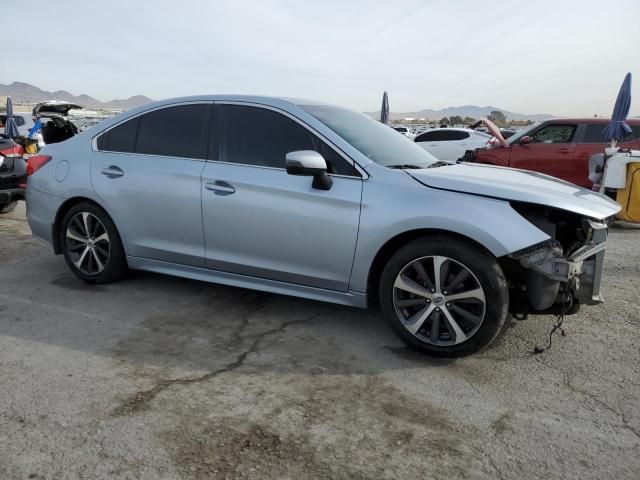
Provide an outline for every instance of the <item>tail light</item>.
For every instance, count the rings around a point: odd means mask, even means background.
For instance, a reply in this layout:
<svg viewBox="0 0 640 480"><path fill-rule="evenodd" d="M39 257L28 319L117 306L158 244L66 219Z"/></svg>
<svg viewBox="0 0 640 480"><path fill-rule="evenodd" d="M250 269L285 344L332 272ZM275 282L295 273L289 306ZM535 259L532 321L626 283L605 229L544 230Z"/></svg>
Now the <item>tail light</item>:
<svg viewBox="0 0 640 480"><path fill-rule="evenodd" d="M52 157L45 155L33 155L27 159L26 172L27 176L31 176L38 170L43 167L46 163L50 161Z"/></svg>

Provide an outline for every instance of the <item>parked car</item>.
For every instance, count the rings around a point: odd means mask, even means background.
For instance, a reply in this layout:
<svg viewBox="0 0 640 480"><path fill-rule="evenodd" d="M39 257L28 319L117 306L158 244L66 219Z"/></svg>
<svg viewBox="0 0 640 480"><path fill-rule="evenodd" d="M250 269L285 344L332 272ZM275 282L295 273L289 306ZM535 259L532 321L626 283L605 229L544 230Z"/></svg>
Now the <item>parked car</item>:
<svg viewBox="0 0 640 480"><path fill-rule="evenodd" d="M483 147L490 141L491 135L465 128L440 128L427 131L417 136L414 140L417 144L440 160L450 163L454 163L460 159L464 155L467 150Z"/></svg>
<svg viewBox="0 0 640 480"><path fill-rule="evenodd" d="M535 173L473 164L446 165L384 125L363 114L324 104L264 97L226 95L189 97L156 102L125 112L63 142L46 145L39 155L30 158L26 197L28 222L34 235L51 244L56 254L62 254L72 272L87 283L107 283L123 277L130 268L361 307L377 304L401 338L412 347L432 355L457 356L472 353L491 343L501 328L508 312L574 313L579 305L600 303L599 290L607 232L605 220L616 213L620 206L604 196Z"/></svg>
<svg viewBox="0 0 640 480"><path fill-rule="evenodd" d="M57 143L65 140L77 134L79 130L74 123L70 120L68 115L70 110L75 109L81 109L84 107L70 102L53 100L39 103L33 108L32 117L40 120L43 124L41 130L41 134L45 144Z"/></svg>
<svg viewBox="0 0 640 480"><path fill-rule="evenodd" d="M592 183L589 179L588 159L595 153L604 153L605 143L603 131L609 120L600 118L584 118L582 119L554 119L545 121L518 132L506 140L497 132L498 142L483 149L477 149L466 156L465 160L481 163L518 168L547 174L586 188L592 188ZM640 119L631 119L627 121L633 132L618 146L624 149L640 149Z"/></svg>
<svg viewBox="0 0 640 480"><path fill-rule="evenodd" d="M412 138L415 136L414 135L408 127L402 126L394 126L393 129L398 132L410 138Z"/></svg>
<svg viewBox="0 0 640 480"><path fill-rule="evenodd" d="M23 157L23 148L5 135L0 134L0 214L8 213L14 210L19 200L23 200L26 186L26 166Z"/></svg>

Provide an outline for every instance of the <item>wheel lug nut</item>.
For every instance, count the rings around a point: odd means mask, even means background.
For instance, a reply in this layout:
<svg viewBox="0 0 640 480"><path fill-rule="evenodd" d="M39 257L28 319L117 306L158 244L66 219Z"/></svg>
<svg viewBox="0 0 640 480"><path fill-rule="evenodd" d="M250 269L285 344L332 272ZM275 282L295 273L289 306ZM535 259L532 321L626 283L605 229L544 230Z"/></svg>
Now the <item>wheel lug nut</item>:
<svg viewBox="0 0 640 480"><path fill-rule="evenodd" d="M438 313L440 310L440 308L438 307L435 309Z"/></svg>
<svg viewBox="0 0 640 480"><path fill-rule="evenodd" d="M446 307L450 307L451 304L448 302L446 303Z"/></svg>
<svg viewBox="0 0 640 480"><path fill-rule="evenodd" d="M435 288L432 288L430 289L431 293L435 293Z"/></svg>

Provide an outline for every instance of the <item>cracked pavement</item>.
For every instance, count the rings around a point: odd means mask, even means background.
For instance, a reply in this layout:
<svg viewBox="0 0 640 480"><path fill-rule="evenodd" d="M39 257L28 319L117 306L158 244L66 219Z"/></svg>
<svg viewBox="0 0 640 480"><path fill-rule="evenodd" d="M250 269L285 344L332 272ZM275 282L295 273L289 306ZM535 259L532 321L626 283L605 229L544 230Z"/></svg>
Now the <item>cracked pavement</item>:
<svg viewBox="0 0 640 480"><path fill-rule="evenodd" d="M22 203L16 212L0 218L0 479L363 478L637 479L640 468L640 350L638 346L640 277L639 229L618 227L611 231L604 277L604 304L565 319L566 337L555 336L551 350L532 356L533 346L545 344L554 319L534 316L525 321L511 320L493 346L474 356L458 360L435 360L407 350L381 318L367 311L270 294L139 272L119 283L88 287L70 273L63 260L30 236Z"/></svg>

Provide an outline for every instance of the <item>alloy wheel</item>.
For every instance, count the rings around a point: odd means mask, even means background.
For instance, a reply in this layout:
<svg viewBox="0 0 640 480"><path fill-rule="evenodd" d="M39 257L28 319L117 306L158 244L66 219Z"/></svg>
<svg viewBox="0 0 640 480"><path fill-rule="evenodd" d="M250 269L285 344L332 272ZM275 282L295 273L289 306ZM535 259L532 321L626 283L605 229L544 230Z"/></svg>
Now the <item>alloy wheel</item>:
<svg viewBox="0 0 640 480"><path fill-rule="evenodd" d="M427 256L413 260L404 267L396 277L393 289L393 303L396 314L406 329L421 341L438 346L449 346L459 344L469 339L478 331L484 320L486 309L485 293L479 281L470 269L456 260L443 256Z"/></svg>
<svg viewBox="0 0 640 480"><path fill-rule="evenodd" d="M99 219L94 215L88 212L80 212L71 218L66 229L66 245L68 254L72 262L79 271L86 275L98 275L103 271L109 259L110 249L110 239L105 227Z"/></svg>

